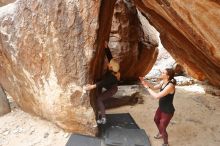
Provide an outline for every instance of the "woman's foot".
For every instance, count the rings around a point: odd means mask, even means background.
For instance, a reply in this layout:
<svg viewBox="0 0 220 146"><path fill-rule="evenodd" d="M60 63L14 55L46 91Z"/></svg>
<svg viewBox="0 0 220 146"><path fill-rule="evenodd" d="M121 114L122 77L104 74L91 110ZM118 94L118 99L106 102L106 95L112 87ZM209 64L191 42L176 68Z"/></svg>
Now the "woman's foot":
<svg viewBox="0 0 220 146"><path fill-rule="evenodd" d="M167 144L162 144L162 146L170 146Z"/></svg>
<svg viewBox="0 0 220 146"><path fill-rule="evenodd" d="M162 137L163 136L159 133L153 137L156 139L161 139Z"/></svg>
<svg viewBox="0 0 220 146"><path fill-rule="evenodd" d="M101 119L97 120L97 124L106 124L107 120L106 122L106 117L102 117Z"/></svg>

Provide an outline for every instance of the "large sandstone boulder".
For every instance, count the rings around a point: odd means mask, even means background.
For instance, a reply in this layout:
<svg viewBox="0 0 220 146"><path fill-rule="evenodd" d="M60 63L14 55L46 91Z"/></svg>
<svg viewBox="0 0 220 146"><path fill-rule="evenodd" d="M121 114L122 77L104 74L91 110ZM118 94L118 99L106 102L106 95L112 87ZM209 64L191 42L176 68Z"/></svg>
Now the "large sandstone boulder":
<svg viewBox="0 0 220 146"><path fill-rule="evenodd" d="M219 44L220 36L220 2L215 0L208 0L204 1L198 0L191 1L187 0L170 1L166 0L134 0L137 7L144 13L146 17L150 22L160 33L160 37L163 45L180 64L183 65L186 71L196 78L202 80L208 79L213 85L220 86L220 42Z"/></svg>
<svg viewBox="0 0 220 146"><path fill-rule="evenodd" d="M84 0L77 1L73 0L49 0L45 1L25 0L20 0L0 8L0 71L0 81L7 92L14 98L16 102L24 111L35 114L44 118L51 120L61 127L67 130L87 134L94 135L97 129L93 126L96 126L95 115L92 107L91 107L89 98L80 98L82 94L82 85L90 81L89 75L90 65L94 56L96 36L96 33L99 27L98 20L100 3L94 0L90 1Z"/></svg>
<svg viewBox="0 0 220 146"><path fill-rule="evenodd" d="M118 0L115 5L110 36L109 42L110 40L109 46L111 50L113 55L120 63L121 68L120 70L122 79L127 81L132 80L137 80L139 76L144 76L152 67L156 60L158 52L157 48L159 41L157 34L158 32L151 26L147 20L142 14L138 12L135 6L132 1L128 0Z"/></svg>

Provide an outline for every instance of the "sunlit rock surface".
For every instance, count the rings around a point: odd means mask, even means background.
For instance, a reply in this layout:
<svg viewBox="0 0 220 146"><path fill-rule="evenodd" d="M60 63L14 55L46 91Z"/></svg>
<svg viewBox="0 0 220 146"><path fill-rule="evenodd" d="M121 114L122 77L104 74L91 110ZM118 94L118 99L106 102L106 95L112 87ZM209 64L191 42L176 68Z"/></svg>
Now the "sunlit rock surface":
<svg viewBox="0 0 220 146"><path fill-rule="evenodd" d="M157 36L158 32L150 25L146 18L143 17L141 13L137 11L135 5L129 0L118 0L115 5L110 36L110 41L109 46L111 50L113 55L116 59L120 61L121 70L120 68L121 76L122 80L135 80L140 76L144 76L152 67L156 60L158 52L157 48L159 41Z"/></svg>
<svg viewBox="0 0 220 146"><path fill-rule="evenodd" d="M205 0L207 1L196 0L192 1L188 0L175 1L161 0L134 0L137 7L143 12L150 22L160 33L160 37L163 45L180 64L184 66L185 70L191 75L196 78L200 80L208 79L213 85L220 86L220 41L220 2L216 0Z"/></svg>
<svg viewBox="0 0 220 146"><path fill-rule="evenodd" d="M18 105L25 111L42 117L52 121L66 130L81 133L93 135L96 133L96 123L93 108L91 107L89 98L80 98L82 94L82 85L89 82L89 68L91 61L94 56L95 44L98 27L98 21L100 2L93 0L94 1L81 0L76 2L75 0L51 0L45 1L25 0L21 0L0 8L0 64L0 81L4 88L15 100Z"/></svg>

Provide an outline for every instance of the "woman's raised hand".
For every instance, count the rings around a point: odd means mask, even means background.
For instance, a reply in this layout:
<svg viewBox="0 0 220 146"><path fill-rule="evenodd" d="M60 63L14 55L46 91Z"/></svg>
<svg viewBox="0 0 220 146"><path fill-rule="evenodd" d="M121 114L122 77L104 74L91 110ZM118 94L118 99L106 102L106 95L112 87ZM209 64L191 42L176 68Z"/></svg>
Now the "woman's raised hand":
<svg viewBox="0 0 220 146"><path fill-rule="evenodd" d="M139 77L140 80L143 85L147 88L149 87L149 84L146 80L145 82L143 77Z"/></svg>
<svg viewBox="0 0 220 146"><path fill-rule="evenodd" d="M145 79L143 77L139 77L140 81L143 81Z"/></svg>
<svg viewBox="0 0 220 146"><path fill-rule="evenodd" d="M140 80L143 85L145 84L144 79L143 77L139 77Z"/></svg>
<svg viewBox="0 0 220 146"><path fill-rule="evenodd" d="M88 84L83 87L85 90L91 90L92 89L92 85L90 84Z"/></svg>

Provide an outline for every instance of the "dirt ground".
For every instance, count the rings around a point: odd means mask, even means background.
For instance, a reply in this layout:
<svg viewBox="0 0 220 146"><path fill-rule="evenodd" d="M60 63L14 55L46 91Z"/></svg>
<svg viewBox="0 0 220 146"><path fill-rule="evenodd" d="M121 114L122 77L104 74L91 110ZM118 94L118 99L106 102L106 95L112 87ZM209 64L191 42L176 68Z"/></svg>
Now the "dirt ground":
<svg viewBox="0 0 220 146"><path fill-rule="evenodd" d="M202 89L195 85L193 86L177 87L176 93L174 101L174 105L176 109L174 116L171 121L167 129L169 137L169 142L171 146L220 146L220 97L207 94L204 93ZM127 106L109 110L108 113L112 113L129 112L133 117L138 125L145 130L149 137L152 146L160 146L164 142L161 140L157 140L152 137L158 132L153 120L154 115L156 110L158 106L158 101L154 99L146 93L144 99L145 103L133 106Z"/></svg>
<svg viewBox="0 0 220 146"><path fill-rule="evenodd" d="M167 130L169 135L169 142L171 146L220 146L220 96L213 96L209 94L205 94L202 88L197 85L192 85L190 86L182 86L177 87L176 93L174 101L174 105L176 109L174 116ZM15 107L12 112L1 117L0 118L0 146L64 146L70 137L70 133L65 132L51 123L34 116L28 114ZM132 115L139 127L144 129L148 135L152 146L160 146L164 142L161 140L156 140L152 137L157 133L157 129L153 121L154 114L156 109L158 105L158 101L154 99L145 91L141 93L144 97L144 104L140 104L133 106L125 106L113 109L107 110L107 113L123 113L128 112Z"/></svg>

